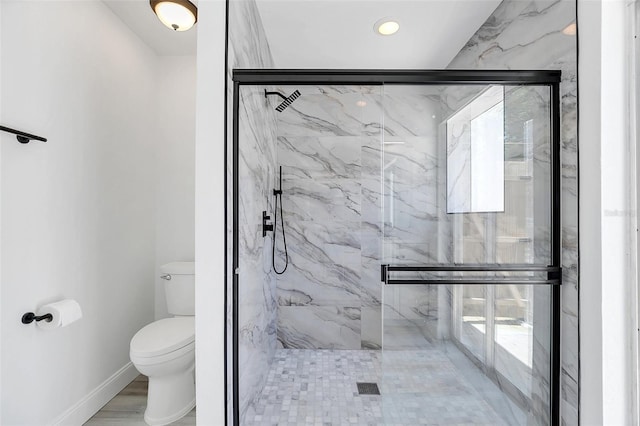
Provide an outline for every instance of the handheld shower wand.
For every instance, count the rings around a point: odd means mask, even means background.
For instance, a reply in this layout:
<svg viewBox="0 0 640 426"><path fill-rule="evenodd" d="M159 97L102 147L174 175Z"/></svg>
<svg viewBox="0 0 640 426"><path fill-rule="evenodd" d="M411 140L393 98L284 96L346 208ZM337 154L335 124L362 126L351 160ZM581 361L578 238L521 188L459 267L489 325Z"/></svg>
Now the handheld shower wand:
<svg viewBox="0 0 640 426"><path fill-rule="evenodd" d="M283 274L286 270L289 262L284 225L282 201L282 166L279 167L279 189L274 189L273 192L275 200L274 211L273 233L272 246L272 264L274 272L279 275ZM275 263L275 253L276 243L277 227L278 205L278 198L280 201L280 213L285 259L285 265L283 270L279 271L278 270Z"/></svg>

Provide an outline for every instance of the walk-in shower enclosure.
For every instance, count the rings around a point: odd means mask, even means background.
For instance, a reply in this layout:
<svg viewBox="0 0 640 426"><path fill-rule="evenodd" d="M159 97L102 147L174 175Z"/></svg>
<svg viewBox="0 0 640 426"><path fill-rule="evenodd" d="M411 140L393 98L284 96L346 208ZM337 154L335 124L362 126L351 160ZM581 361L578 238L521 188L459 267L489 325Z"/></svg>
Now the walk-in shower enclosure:
<svg viewBox="0 0 640 426"><path fill-rule="evenodd" d="M559 71L234 70L232 137L228 142L227 246L229 419L235 424L295 424L321 420L328 424L346 419L357 424L558 424L559 337L560 240ZM376 383L380 395L366 395L358 382ZM282 215L275 211L274 189L280 189L280 166ZM273 262L281 270L287 256L290 264L281 276L273 272ZM277 233L265 229L278 213ZM285 108L276 109L285 97L290 99ZM288 245L285 257L282 228ZM264 96L277 91L281 96Z"/></svg>

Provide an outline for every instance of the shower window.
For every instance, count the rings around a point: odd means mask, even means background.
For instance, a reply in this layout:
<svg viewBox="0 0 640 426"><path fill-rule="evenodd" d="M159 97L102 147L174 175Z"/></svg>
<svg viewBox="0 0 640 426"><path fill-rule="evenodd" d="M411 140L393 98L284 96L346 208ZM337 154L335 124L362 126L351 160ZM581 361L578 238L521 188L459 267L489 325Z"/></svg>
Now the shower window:
<svg viewBox="0 0 640 426"><path fill-rule="evenodd" d="M490 86L465 106L454 113L447 121L447 213L504 211L504 88L500 86Z"/></svg>

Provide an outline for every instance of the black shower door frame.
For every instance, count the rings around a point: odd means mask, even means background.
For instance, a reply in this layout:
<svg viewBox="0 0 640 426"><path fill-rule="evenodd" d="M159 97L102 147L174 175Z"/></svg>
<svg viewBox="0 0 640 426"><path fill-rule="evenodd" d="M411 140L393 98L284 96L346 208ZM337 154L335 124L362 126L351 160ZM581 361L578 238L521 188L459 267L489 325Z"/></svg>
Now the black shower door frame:
<svg viewBox="0 0 640 426"><path fill-rule="evenodd" d="M556 70L345 70L305 69L234 69L232 75L233 85L232 104L233 116L231 145L227 139L225 146L225 161L229 167L229 150L231 150L232 174L231 183L225 172L225 188L232 191L232 234L231 249L225 232L225 300L232 303L231 315L232 327L232 354L233 388L232 392L233 406L233 426L239 426L239 331L238 327L239 299L238 295L239 273L239 114L240 88L244 85L442 85L463 85L496 84L508 86L518 86L525 85L546 86L550 87L551 127L551 263L547 268L557 273L550 279L540 285L551 285L551 399L550 403L551 425L556 426L560 424L560 318L561 311L560 296L561 274L561 206L560 121L560 91L561 71ZM229 341L225 327L225 388L228 400L229 387L226 381L230 364L227 358ZM232 292L230 300L227 290L229 279L232 279ZM229 211L229 200L225 197L225 212ZM225 214L225 231L228 226L229 215ZM225 324L229 324L228 312L225 308ZM228 256L231 251L232 266L228 266Z"/></svg>

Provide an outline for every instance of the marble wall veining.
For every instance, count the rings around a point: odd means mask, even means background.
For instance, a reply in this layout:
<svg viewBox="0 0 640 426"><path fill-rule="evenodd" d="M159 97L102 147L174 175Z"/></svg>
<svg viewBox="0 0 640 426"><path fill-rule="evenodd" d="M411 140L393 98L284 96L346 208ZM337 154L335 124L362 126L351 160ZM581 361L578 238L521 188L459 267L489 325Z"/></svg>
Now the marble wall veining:
<svg viewBox="0 0 640 426"><path fill-rule="evenodd" d="M319 86L299 88L303 95L278 117L278 164L283 167L283 204L290 264L285 274L278 276L278 341L283 348L343 349L380 349L382 344L380 264L385 263L432 263L437 261L439 221L439 204L436 198L438 181L438 125L441 115L439 88L434 87L406 86L389 87L373 86ZM393 309L400 318L414 318L419 322L424 318L414 312L428 311L429 298L422 295L426 290L418 287L404 291L404 302ZM285 258L280 241L279 258ZM282 91L288 93L295 89L283 86Z"/></svg>
<svg viewBox="0 0 640 426"><path fill-rule="evenodd" d="M255 86L247 86L240 89L239 140L242 146L239 152L239 178L244 189L239 192L239 260L238 297L243 306L238 313L238 328L239 332L238 347L239 362L242 367L239 373L240 399L240 411L243 416L257 392L261 390L266 380L266 375L275 354L276 344L277 311L276 296L276 279L269 262L271 243L269 236L262 238L262 211L272 211L271 192L275 174L276 155L275 144L275 127L270 109L264 107L264 93Z"/></svg>
<svg viewBox="0 0 640 426"><path fill-rule="evenodd" d="M239 194L240 209L239 250L239 295L242 305L239 315L238 357L241 367L239 376L240 414L241 421L251 403L262 390L276 350L276 327L277 323L276 280L265 261L269 253L270 240L262 238L261 215L263 210L270 211L269 196L275 176L276 159L276 113L266 105L263 93L256 87L244 87L240 94L239 133L242 146L238 172L244 188ZM232 70L238 68L273 68L273 60L255 0L230 0L228 4L229 9L228 82L228 140L232 141L233 95ZM227 299L227 359L233 359L232 332L232 298ZM227 393L227 409L229 424L233 424L233 368L227 368L227 381L230 387ZM227 211L227 231L228 241L232 241L233 210L230 206ZM232 149L229 149L227 179L231 183L233 172ZM227 269L232 272L233 248L229 244L227 256ZM232 274L229 274L227 285L228 294L232 294ZM232 188L228 186L227 205L232 206Z"/></svg>
<svg viewBox="0 0 640 426"><path fill-rule="evenodd" d="M526 408L529 425L549 423L548 395L549 351L548 289L522 288L524 296L518 303L536 302L517 314L512 292L499 288L490 291L494 296L467 294L441 286L386 286L382 295L379 275L381 264L488 263L549 263L549 116L549 87L508 87L500 95L504 105L505 212L452 215L446 212L446 120L489 86L304 87L300 98L278 116L277 163L283 167L283 203L289 262L288 270L277 278L278 320L277 333L279 346L288 349L355 349L382 348L393 350L424 347L453 336L452 304L495 299L500 317L511 316L516 320L531 315L520 328L511 330L522 338L531 335L531 344L525 348L534 359L529 370L520 367L502 341L495 345L499 367L513 381L527 383L520 405ZM285 259L282 242L278 242L278 265ZM295 89L287 86L279 88L286 95Z"/></svg>
<svg viewBox="0 0 640 426"><path fill-rule="evenodd" d="M379 156L381 144L380 86L314 86L297 88L287 86L279 89L287 94L298 88L302 94L290 107L278 115L278 137L277 160L283 171L283 207L290 264L286 272L278 277L278 342L283 348L346 349L379 348L381 339L379 322L380 298L379 270L372 281L367 270L376 266L367 262L366 253L374 250L366 244L365 240L377 245L377 238L362 238L371 228L364 221L371 198L380 199L366 189L371 187L380 194L379 161L371 158ZM278 232L278 259L284 259L281 236ZM374 228L380 228L376 221L372 220Z"/></svg>
<svg viewBox="0 0 640 426"><path fill-rule="evenodd" d="M578 271L577 126L577 45L575 36L565 34L561 31L576 20L576 1L531 1L505 0L447 67L453 69L562 69L561 100L562 236L562 253L563 283L561 293L562 312L561 317L561 423L567 425L579 425L579 381L578 288L579 282Z"/></svg>

